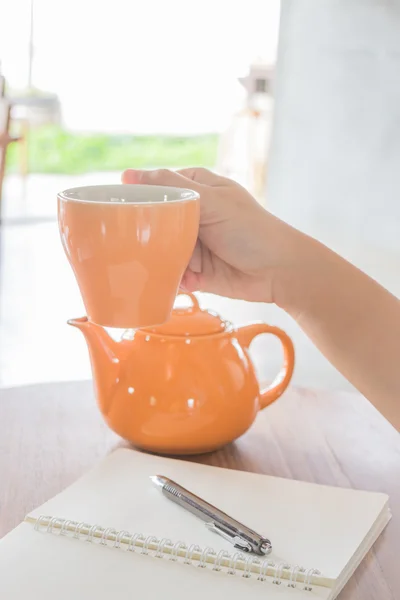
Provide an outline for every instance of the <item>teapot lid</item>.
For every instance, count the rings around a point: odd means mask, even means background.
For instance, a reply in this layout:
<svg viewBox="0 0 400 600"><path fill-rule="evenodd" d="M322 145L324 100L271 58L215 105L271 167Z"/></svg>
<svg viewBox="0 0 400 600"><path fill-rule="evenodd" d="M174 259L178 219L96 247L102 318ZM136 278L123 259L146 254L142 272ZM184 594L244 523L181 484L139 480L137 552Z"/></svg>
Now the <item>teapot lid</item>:
<svg viewBox="0 0 400 600"><path fill-rule="evenodd" d="M170 319L164 324L145 329L153 334L177 336L194 336L209 335L225 331L230 324L225 321L215 313L211 311L201 309L197 299L193 294L186 292L179 292L178 297L182 295L188 296L191 300L192 306L184 307L174 307Z"/></svg>

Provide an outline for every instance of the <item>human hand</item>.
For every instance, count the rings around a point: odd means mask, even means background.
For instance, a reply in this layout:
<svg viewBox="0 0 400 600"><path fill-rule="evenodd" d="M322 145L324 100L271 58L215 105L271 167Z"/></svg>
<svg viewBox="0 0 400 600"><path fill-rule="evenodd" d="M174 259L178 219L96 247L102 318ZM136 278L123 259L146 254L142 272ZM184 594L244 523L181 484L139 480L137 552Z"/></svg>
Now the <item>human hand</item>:
<svg viewBox="0 0 400 600"><path fill-rule="evenodd" d="M205 170L193 168L175 172L164 170L149 171L127 170L122 175L123 183L163 185L188 188L197 191L201 198L200 225L197 245L182 282L187 291L199 290L251 301L273 302L288 312L309 336L325 356L400 430L399 406L400 388L398 373L398 358L400 354L400 301L352 265L317 241L289 226L266 211L249 193L236 183ZM389 349L382 355L382 347Z"/></svg>
<svg viewBox="0 0 400 600"><path fill-rule="evenodd" d="M182 287L189 291L200 290L230 297L251 300L267 300L271 297L265 275L267 267L266 246L267 213L245 189L236 183L202 168L183 169L177 172L165 170L146 171L128 170L123 173L122 179L124 183L163 185L195 189L200 195L201 203L199 237L190 263L182 281Z"/></svg>
<svg viewBox="0 0 400 600"><path fill-rule="evenodd" d="M189 188L199 192L201 200L201 210L199 235L195 250L182 282L182 287L188 291L200 290L228 297L255 301L274 302L273 286L275 275L282 259L280 252L286 246L282 236L287 236L291 228L271 215L239 184L201 168L193 168L178 171L160 170L148 171L128 169L122 174L122 182L130 184L150 184Z"/></svg>

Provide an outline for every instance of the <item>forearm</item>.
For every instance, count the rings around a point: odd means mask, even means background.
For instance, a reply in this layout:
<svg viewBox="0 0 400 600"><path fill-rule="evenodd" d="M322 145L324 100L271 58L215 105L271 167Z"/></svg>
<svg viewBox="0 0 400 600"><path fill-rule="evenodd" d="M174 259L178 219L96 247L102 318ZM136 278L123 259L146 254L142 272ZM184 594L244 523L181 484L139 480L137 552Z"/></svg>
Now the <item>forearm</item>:
<svg viewBox="0 0 400 600"><path fill-rule="evenodd" d="M287 266L278 277L277 302L292 316L325 356L359 391L366 396L395 427L400 431L400 301L373 280L346 261L314 240L300 234L294 243L297 252L292 267Z"/></svg>

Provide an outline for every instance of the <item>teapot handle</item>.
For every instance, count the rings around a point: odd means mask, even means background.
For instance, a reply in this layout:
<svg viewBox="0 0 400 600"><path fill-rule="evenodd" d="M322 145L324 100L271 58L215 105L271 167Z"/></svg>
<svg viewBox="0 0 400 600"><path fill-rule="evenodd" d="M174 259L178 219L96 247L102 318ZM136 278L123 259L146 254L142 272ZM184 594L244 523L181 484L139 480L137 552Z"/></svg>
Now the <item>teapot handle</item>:
<svg viewBox="0 0 400 600"><path fill-rule="evenodd" d="M260 391L260 410L266 407L276 400L281 396L288 386L292 377L295 363L295 355L293 343L290 337L282 330L277 327L268 325L264 323L256 323L242 327L237 330L237 337L239 341L245 348L249 347L254 338L263 333L267 333L277 336L283 347L284 358L283 365L281 369L270 386Z"/></svg>

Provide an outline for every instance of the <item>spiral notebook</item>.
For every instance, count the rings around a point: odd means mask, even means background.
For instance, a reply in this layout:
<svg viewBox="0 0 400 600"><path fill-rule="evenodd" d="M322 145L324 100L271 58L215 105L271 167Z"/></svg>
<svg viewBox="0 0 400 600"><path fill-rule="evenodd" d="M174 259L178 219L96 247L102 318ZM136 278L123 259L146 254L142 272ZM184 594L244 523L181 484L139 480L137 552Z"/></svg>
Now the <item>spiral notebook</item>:
<svg viewBox="0 0 400 600"><path fill-rule="evenodd" d="M63 600L150 599L198 600L206 598L228 598L232 600L271 598L283 600L334 599L343 587L390 519L387 495L335 488L153 456L127 449L118 449L80 480L27 516L23 523L0 541L0 575L2 598L9 600ZM238 553L230 543L206 528L203 522L164 497L151 483L149 475L161 474L173 479L253 529L270 538L273 545L273 554L263 558Z"/></svg>

